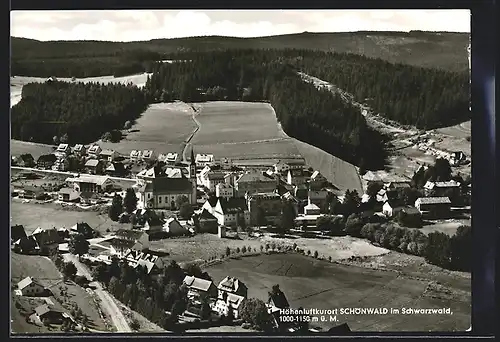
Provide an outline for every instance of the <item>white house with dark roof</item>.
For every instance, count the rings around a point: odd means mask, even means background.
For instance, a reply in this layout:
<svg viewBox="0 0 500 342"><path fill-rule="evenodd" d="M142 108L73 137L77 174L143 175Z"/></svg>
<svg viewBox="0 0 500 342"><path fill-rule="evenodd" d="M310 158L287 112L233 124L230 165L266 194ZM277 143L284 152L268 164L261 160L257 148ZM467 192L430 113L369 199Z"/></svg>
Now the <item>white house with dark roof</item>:
<svg viewBox="0 0 500 342"><path fill-rule="evenodd" d="M183 283L188 287L188 299L193 300L198 299L201 295L205 295L211 298L215 298L217 295L217 288L212 281L188 275L184 277Z"/></svg>
<svg viewBox="0 0 500 342"><path fill-rule="evenodd" d="M63 158L70 154L71 153L71 149L68 144L64 143L60 143L62 144L59 144L55 152L53 153L59 158Z"/></svg>
<svg viewBox="0 0 500 342"><path fill-rule="evenodd" d="M458 195L460 191L461 183L454 180L443 182L437 182L427 181L424 186L424 188L426 195L436 197L445 197L446 194L450 192Z"/></svg>
<svg viewBox="0 0 500 342"><path fill-rule="evenodd" d="M234 318L239 318L241 306L243 302L247 297L248 293L248 287L242 282L239 279L228 276L222 280L219 284L217 288L218 291L217 295L217 299L212 309L217 312L221 315L228 315L229 310L233 310L232 311Z"/></svg>
<svg viewBox="0 0 500 342"><path fill-rule="evenodd" d="M217 218L219 225L231 226L235 226L244 223L247 227L250 223L250 213L247 206L245 198L231 198L227 200L220 197L214 207L204 204L203 208L210 212L214 216ZM205 202L209 204L209 201Z"/></svg>
<svg viewBox="0 0 500 342"><path fill-rule="evenodd" d="M173 178L163 177L161 178L156 178L142 186L139 191L141 200L147 208L153 208L172 209L176 208L176 199L181 196L186 196L190 204L196 204L196 182L190 179L184 177L180 178Z"/></svg>
<svg viewBox="0 0 500 342"><path fill-rule="evenodd" d="M224 172L218 171L214 171L210 170L206 172L201 171L203 172L200 174L200 180L203 186L205 186L210 191L214 191L217 184L220 184L225 182L225 180L224 176L225 176Z"/></svg>
<svg viewBox="0 0 500 342"><path fill-rule="evenodd" d="M277 187L278 183L276 179L272 177L270 177L259 171L248 171L240 176L235 182L234 186L235 188L236 196L242 197L246 194L260 193L273 192Z"/></svg>
<svg viewBox="0 0 500 342"><path fill-rule="evenodd" d="M148 250L150 245L149 240L149 235L141 230L121 229L114 233L114 238L110 241L111 253L116 255L123 256L127 255L131 250L140 251Z"/></svg>
<svg viewBox="0 0 500 342"><path fill-rule="evenodd" d="M86 149L85 145L81 144L76 144L73 149L73 153L79 156L82 156L86 154Z"/></svg>
<svg viewBox="0 0 500 342"><path fill-rule="evenodd" d="M140 160L142 156L142 152L139 150L133 150L130 152L129 159L132 161L136 161Z"/></svg>
<svg viewBox="0 0 500 342"><path fill-rule="evenodd" d="M89 158L97 159L102 150L100 146L96 144L94 144L89 147L87 151L87 156L88 154Z"/></svg>
<svg viewBox="0 0 500 342"><path fill-rule="evenodd" d="M449 217L451 208L451 200L447 197L425 197L421 198L418 198L415 203L415 207L419 210L424 217L429 218L445 218Z"/></svg>
<svg viewBox="0 0 500 342"><path fill-rule="evenodd" d="M153 150L144 150L141 155L141 159L146 161L150 161L154 160L156 156Z"/></svg>
<svg viewBox="0 0 500 342"><path fill-rule="evenodd" d="M23 296L39 296L43 295L46 291L45 287L31 277L27 277L17 283L17 289L19 294Z"/></svg>
<svg viewBox="0 0 500 342"><path fill-rule="evenodd" d="M216 197L227 199L234 197L234 188L229 184L224 183L220 183L215 186Z"/></svg>
<svg viewBox="0 0 500 342"><path fill-rule="evenodd" d="M118 154L116 151L109 149L103 149L99 155L99 159L104 160L110 162L114 161L117 158Z"/></svg>
<svg viewBox="0 0 500 342"><path fill-rule="evenodd" d="M93 175L81 174L77 177L68 177L65 181L69 183L72 183L75 189L80 192L101 192L109 190L115 186L115 182L107 176Z"/></svg>
<svg viewBox="0 0 500 342"><path fill-rule="evenodd" d="M204 166L212 164L215 161L214 158L213 154L196 154L195 160L196 164L200 166Z"/></svg>
<svg viewBox="0 0 500 342"><path fill-rule="evenodd" d="M171 153L167 153L165 161L166 163L170 163L173 164L177 162L179 158L179 154L177 153L173 153L169 152Z"/></svg>
<svg viewBox="0 0 500 342"><path fill-rule="evenodd" d="M164 226L163 225L163 230L173 236L181 236L189 234L189 230L179 222L176 218L172 217L166 220Z"/></svg>
<svg viewBox="0 0 500 342"><path fill-rule="evenodd" d="M79 192L73 188L67 187L63 188L61 188L58 193L58 199L59 201L70 202L77 200L80 196Z"/></svg>

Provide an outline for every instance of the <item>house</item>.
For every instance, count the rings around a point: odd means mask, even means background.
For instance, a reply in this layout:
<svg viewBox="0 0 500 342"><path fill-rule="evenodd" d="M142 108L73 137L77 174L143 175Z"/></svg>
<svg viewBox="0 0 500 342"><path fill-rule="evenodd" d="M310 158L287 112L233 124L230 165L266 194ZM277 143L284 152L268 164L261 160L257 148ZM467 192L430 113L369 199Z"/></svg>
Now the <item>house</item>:
<svg viewBox="0 0 500 342"><path fill-rule="evenodd" d="M415 207L421 212L421 214L427 218L448 218L451 208L451 200L447 197L424 197L422 198L418 198L415 203Z"/></svg>
<svg viewBox="0 0 500 342"><path fill-rule="evenodd" d="M309 188L312 190L321 190L328 182L328 181L318 170L314 171L309 179L308 184L309 182Z"/></svg>
<svg viewBox="0 0 500 342"><path fill-rule="evenodd" d="M104 169L104 165L103 161L96 159L90 159L85 163L84 168L86 173L95 175L100 174L102 174Z"/></svg>
<svg viewBox="0 0 500 342"><path fill-rule="evenodd" d="M289 171L290 169L290 168L289 164L285 163L286 162L279 160L281 161L279 161L273 165L274 171L276 173L281 174Z"/></svg>
<svg viewBox="0 0 500 342"><path fill-rule="evenodd" d="M184 277L183 283L188 287L188 299L192 300L196 300L201 296L206 296L210 298L215 298L217 295L217 288L212 281L188 275Z"/></svg>
<svg viewBox="0 0 500 342"><path fill-rule="evenodd" d="M277 193L274 192L270 193L260 193L249 195L247 198L248 207L250 212L250 224L255 225L259 225L271 224L278 225L281 221L281 217L282 201L281 196ZM263 218L266 222L260 222Z"/></svg>
<svg viewBox="0 0 500 342"><path fill-rule="evenodd" d="M26 233L23 225L12 225L11 228L11 243L12 243L21 239L25 239L27 238L27 234Z"/></svg>
<svg viewBox="0 0 500 342"><path fill-rule="evenodd" d="M44 191L40 188L30 187L26 187L24 188L19 190L18 192L18 196L19 198L30 199L34 199L43 194L44 194Z"/></svg>
<svg viewBox="0 0 500 342"><path fill-rule="evenodd" d="M449 161L451 166L457 166L466 162L467 158L467 157L464 152L460 151L455 151L450 153Z"/></svg>
<svg viewBox="0 0 500 342"><path fill-rule="evenodd" d="M136 161L140 160L142 156L142 152L138 150L134 150L130 152L129 159L132 161Z"/></svg>
<svg viewBox="0 0 500 342"><path fill-rule="evenodd" d="M71 202L75 201L80 197L80 193L73 188L64 187L66 188L61 188L58 193L58 201Z"/></svg>
<svg viewBox="0 0 500 342"><path fill-rule="evenodd" d="M308 196L308 189L307 185L303 183L303 184L296 185L293 189L294 195L298 200L307 200Z"/></svg>
<svg viewBox="0 0 500 342"><path fill-rule="evenodd" d="M421 215L420 211L415 207L411 206L404 205L395 201L388 201L383 205L382 210L383 214L387 216L388 217L396 217L400 212L404 212L406 215L415 217L415 219L420 219Z"/></svg>
<svg viewBox="0 0 500 342"><path fill-rule="evenodd" d="M82 174L77 177L71 177L66 179L66 182L73 183L74 189L82 193L85 192L91 192L95 193L109 191L116 187L116 183L107 176L91 175Z"/></svg>
<svg viewBox="0 0 500 342"><path fill-rule="evenodd" d="M146 183L150 182L156 178L184 178L185 176L181 168L177 167L162 167L159 165L154 166L154 167L140 171L136 176L136 178Z"/></svg>
<svg viewBox="0 0 500 342"><path fill-rule="evenodd" d="M304 215L319 215L320 213L320 208L316 205L312 203L307 205L304 208Z"/></svg>
<svg viewBox="0 0 500 342"><path fill-rule="evenodd" d="M46 322L49 324L61 324L67 321L73 321L70 315L66 313L61 309L57 308L53 305L49 306L48 304L44 304L35 308L35 313L30 316L30 320L33 322L42 322L40 323Z"/></svg>
<svg viewBox="0 0 500 342"><path fill-rule="evenodd" d="M287 183L291 185L302 185L306 183L307 179L307 174L304 170L300 169L289 169L287 173Z"/></svg>
<svg viewBox="0 0 500 342"><path fill-rule="evenodd" d="M141 251L147 250L149 247L149 235L145 232L138 230L134 230L120 229L115 233L115 237L110 241L110 245L112 254L122 255L123 256L129 253L130 250Z"/></svg>
<svg viewBox="0 0 500 342"><path fill-rule="evenodd" d="M112 177L124 177L127 173L123 164L124 163L118 162L111 162L104 171L105 174Z"/></svg>
<svg viewBox="0 0 500 342"><path fill-rule="evenodd" d="M214 158L213 154L197 154L195 158L195 163L200 166L204 166L203 167L211 164L214 162Z"/></svg>
<svg viewBox="0 0 500 342"><path fill-rule="evenodd" d="M78 156L81 157L85 155L86 153L86 147L82 144L76 144L73 149L73 153Z"/></svg>
<svg viewBox="0 0 500 342"><path fill-rule="evenodd" d="M87 153L88 157L92 159L98 159L100 154L102 150L100 146L96 144L95 144L93 145L92 145L88 148Z"/></svg>
<svg viewBox="0 0 500 342"><path fill-rule="evenodd" d="M61 243L61 238L56 228L48 229L43 229L39 227L33 231L32 236L36 240L36 245L35 249L39 251L43 255L51 255L52 253L57 251L59 247L59 243Z"/></svg>
<svg viewBox="0 0 500 342"><path fill-rule="evenodd" d="M70 154L71 153L71 149L69 145L65 143L60 143L62 144L59 144L54 153L58 158L63 158Z"/></svg>
<svg viewBox="0 0 500 342"><path fill-rule="evenodd" d="M246 200L242 198L232 198L228 200L219 198L213 208L208 200L203 206L203 208L208 210L212 215L216 217L219 225L230 226L248 226L250 223L250 213L247 207Z"/></svg>
<svg viewBox="0 0 500 342"><path fill-rule="evenodd" d="M70 162L68 158L64 158L62 159L57 159L56 161L51 168L52 170L57 171L65 171L69 170L70 166Z"/></svg>
<svg viewBox="0 0 500 342"><path fill-rule="evenodd" d="M225 182L224 173L220 171L214 171L210 170L206 171L203 169L200 175L201 184L211 191L214 191L217 184L220 184Z"/></svg>
<svg viewBox="0 0 500 342"><path fill-rule="evenodd" d="M179 158L179 154L177 153L168 153L166 154L165 163L169 164L173 164L177 163Z"/></svg>
<svg viewBox="0 0 500 342"><path fill-rule="evenodd" d="M263 172L255 171L248 171L240 176L235 182L235 188L236 196L241 197L245 196L245 194L261 193L272 192L277 188L277 180L264 174Z"/></svg>
<svg viewBox="0 0 500 342"><path fill-rule="evenodd" d="M17 288L21 295L24 296L32 296L32 297L45 295L44 294L46 293L46 289L39 283L35 280L30 277L26 277L17 284Z"/></svg>
<svg viewBox="0 0 500 342"><path fill-rule="evenodd" d="M215 186L215 189L216 197L227 199L234 197L234 189L230 184L226 184L224 181L224 183L220 183Z"/></svg>
<svg viewBox="0 0 500 342"><path fill-rule="evenodd" d="M228 315L229 310L232 310L233 318L238 318L240 315L240 311L242 302L247 298L248 290L247 286L242 282L236 278L230 277L228 276L221 281L218 286L217 300L213 308L213 310L218 312L221 315Z"/></svg>
<svg viewBox="0 0 500 342"><path fill-rule="evenodd" d="M132 267L134 264L138 264L142 266L145 266L149 273L157 270L164 269L165 265L162 259L157 255L147 252L131 250L126 254L124 255L123 259L127 260Z"/></svg>
<svg viewBox="0 0 500 342"><path fill-rule="evenodd" d="M174 236L178 236L187 235L189 234L189 230L185 227L181 225L177 219L173 217L167 219L164 225L164 231Z"/></svg>
<svg viewBox="0 0 500 342"><path fill-rule="evenodd" d="M151 161L155 159L155 155L154 151L150 150L143 150L141 154L141 159L145 161Z"/></svg>
<svg viewBox="0 0 500 342"><path fill-rule="evenodd" d="M90 227L91 226L84 222L79 222L70 228L70 232L75 233L81 234L87 239L95 238L99 236L99 233L95 230Z"/></svg>
<svg viewBox="0 0 500 342"><path fill-rule="evenodd" d="M200 214L196 216L197 223L199 232L208 233L217 233L218 225L218 219L207 210L203 208Z"/></svg>
<svg viewBox="0 0 500 342"><path fill-rule="evenodd" d="M52 167L55 163L57 159L56 155L52 154L47 154L45 155L41 155L37 160L37 167L43 169L51 169Z"/></svg>
<svg viewBox="0 0 500 342"><path fill-rule="evenodd" d="M424 184L424 189L426 196L439 197L452 197L460 195L461 187L461 183L453 180L445 182L435 182L427 181L425 185Z"/></svg>
<svg viewBox="0 0 500 342"><path fill-rule="evenodd" d="M80 193L80 204L85 205L95 205L99 203L100 201L100 196L95 192L90 192L86 191Z"/></svg>
<svg viewBox="0 0 500 342"><path fill-rule="evenodd" d="M141 230L146 232L150 235L164 231L164 227L165 223L161 218L156 215L146 215L145 217L144 224Z"/></svg>
<svg viewBox="0 0 500 342"><path fill-rule="evenodd" d="M142 186L139 190L141 200L147 208L157 208L172 209L176 208L176 199L181 196L186 196L188 199L190 204L196 204L196 182L190 179L184 177L180 178L164 178L156 178Z"/></svg>
<svg viewBox="0 0 500 342"><path fill-rule="evenodd" d="M390 182L385 185L385 189L390 192L394 191L398 191L411 188L410 182L409 180L407 181L398 181Z"/></svg>
<svg viewBox="0 0 500 342"><path fill-rule="evenodd" d="M328 191L322 190L319 191L315 190L309 190L308 193L308 204L314 204L321 208L322 208L326 205L328 196Z"/></svg>
<svg viewBox="0 0 500 342"><path fill-rule="evenodd" d="M276 174L277 173L282 174L282 173L286 173L290 170L298 170L302 169L305 165L305 161L302 159L291 159L289 160L280 160L276 163L273 166Z"/></svg>
<svg viewBox="0 0 500 342"><path fill-rule="evenodd" d="M17 165L21 167L34 167L36 164L34 159L32 155L30 154L22 154L17 158L16 163Z"/></svg>
<svg viewBox="0 0 500 342"><path fill-rule="evenodd" d="M108 149L103 149L99 155L99 159L104 161L113 162L116 158L118 155L118 153L116 151Z"/></svg>

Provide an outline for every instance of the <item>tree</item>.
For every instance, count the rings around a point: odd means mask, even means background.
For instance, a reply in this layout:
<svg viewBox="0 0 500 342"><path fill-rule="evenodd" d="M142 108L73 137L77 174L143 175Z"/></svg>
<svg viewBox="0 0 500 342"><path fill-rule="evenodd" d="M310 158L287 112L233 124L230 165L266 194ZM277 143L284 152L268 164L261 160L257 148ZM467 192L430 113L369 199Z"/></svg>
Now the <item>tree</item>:
<svg viewBox="0 0 500 342"><path fill-rule="evenodd" d="M345 228L347 234L353 237L361 237L361 230L363 226L363 221L361 217L360 218L358 214L351 214L347 219L346 221Z"/></svg>
<svg viewBox="0 0 500 342"><path fill-rule="evenodd" d="M63 275L69 278L70 279L74 279L77 273L77 269L75 265L71 262L65 262L63 268Z"/></svg>
<svg viewBox="0 0 500 342"><path fill-rule="evenodd" d="M376 198L376 197L378 193L383 187L383 183L381 182L369 182L367 188L366 194L371 198Z"/></svg>
<svg viewBox="0 0 500 342"><path fill-rule="evenodd" d="M79 233L79 234L72 235L68 245L70 253L81 256L87 253L88 253L90 244L89 243L85 238L84 235Z"/></svg>
<svg viewBox="0 0 500 342"><path fill-rule="evenodd" d="M428 235L428 239L426 247L424 251L424 256L426 261L432 264L442 267L449 267L451 259L451 247L450 238L446 234L439 232L433 232Z"/></svg>
<svg viewBox="0 0 500 342"><path fill-rule="evenodd" d="M121 196L117 195L116 194L113 198L112 203L109 209L108 214L111 220L116 221L118 221L119 217L119 216L122 212L123 205Z"/></svg>
<svg viewBox="0 0 500 342"><path fill-rule="evenodd" d="M53 141L55 145L59 145L60 141L59 137L58 136L54 136L53 139Z"/></svg>
<svg viewBox="0 0 500 342"><path fill-rule="evenodd" d="M189 201L188 197L184 195L181 195L176 197L175 202L176 208L181 208L181 206L185 203L189 203Z"/></svg>
<svg viewBox="0 0 500 342"><path fill-rule="evenodd" d="M202 320L206 320L210 318L212 310L211 311L210 302L210 298L206 295L202 295L199 299L201 304L200 307L200 317Z"/></svg>
<svg viewBox="0 0 500 342"><path fill-rule="evenodd" d="M60 143L68 143L68 135L69 134L65 133L61 136L60 141Z"/></svg>
<svg viewBox="0 0 500 342"><path fill-rule="evenodd" d="M226 247L226 249L225 254L228 258L231 253L231 251L229 247Z"/></svg>
<svg viewBox="0 0 500 342"><path fill-rule="evenodd" d="M135 331L138 331L141 327L139 321L136 319L134 317L130 323L130 328Z"/></svg>
<svg viewBox="0 0 500 342"><path fill-rule="evenodd" d="M437 181L449 181L451 178L451 174L452 172L451 167L447 159L442 158L438 158L435 163L434 166L434 173L435 179L431 179Z"/></svg>
<svg viewBox="0 0 500 342"><path fill-rule="evenodd" d="M472 232L470 226L460 226L457 230L455 234L451 238L450 244L451 254L451 264L453 268L459 270L463 271L470 272L472 267Z"/></svg>
<svg viewBox="0 0 500 342"><path fill-rule="evenodd" d="M343 210L346 215L348 215L359 212L360 205L361 203L361 199L358 194L357 190L353 190L351 191L347 190L345 194L344 200L342 204L343 204Z"/></svg>
<svg viewBox="0 0 500 342"><path fill-rule="evenodd" d="M242 253L246 253L247 251L247 249L244 245L241 250Z"/></svg>
<svg viewBox="0 0 500 342"><path fill-rule="evenodd" d="M260 226L264 226L268 223L267 222L264 209L259 205L258 204L256 211L256 217L257 225Z"/></svg>
<svg viewBox="0 0 500 342"><path fill-rule="evenodd" d="M133 126L132 125L131 121L126 121L124 125L124 129L129 129Z"/></svg>
<svg viewBox="0 0 500 342"><path fill-rule="evenodd" d="M123 200L123 205L126 212L130 214L135 210L136 210L137 206L138 199L133 188L128 188L126 191L125 196Z"/></svg>
<svg viewBox="0 0 500 342"><path fill-rule="evenodd" d="M103 263L99 263L94 269L93 267L92 276L95 280L96 280L100 282L106 283L109 281L109 277L108 267L107 265Z"/></svg>
<svg viewBox="0 0 500 342"><path fill-rule="evenodd" d="M314 256L313 254L314 258L318 258L318 252L316 251L314 251Z"/></svg>
<svg viewBox="0 0 500 342"><path fill-rule="evenodd" d="M240 316L242 320L255 326L265 331L271 329L272 325L272 319L265 304L262 300L254 298L249 299L245 299L242 305Z"/></svg>
<svg viewBox="0 0 500 342"><path fill-rule="evenodd" d="M187 203L183 203L180 207L179 214L180 217L186 220L190 219L193 214L194 214L194 210L191 204Z"/></svg>

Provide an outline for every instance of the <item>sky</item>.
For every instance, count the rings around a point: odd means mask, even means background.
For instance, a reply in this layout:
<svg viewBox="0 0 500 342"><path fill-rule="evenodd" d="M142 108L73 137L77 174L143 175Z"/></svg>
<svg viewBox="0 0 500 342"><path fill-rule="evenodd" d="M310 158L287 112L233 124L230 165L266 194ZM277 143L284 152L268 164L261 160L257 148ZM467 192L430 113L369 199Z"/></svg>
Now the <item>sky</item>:
<svg viewBox="0 0 500 342"><path fill-rule="evenodd" d="M255 37L305 32L398 31L423 30L428 31L470 32L470 10L287 10L168 10L121 10L109 11L11 11L11 36L43 40L95 40L118 41L136 41L163 38L171 38L214 35L240 37Z"/></svg>

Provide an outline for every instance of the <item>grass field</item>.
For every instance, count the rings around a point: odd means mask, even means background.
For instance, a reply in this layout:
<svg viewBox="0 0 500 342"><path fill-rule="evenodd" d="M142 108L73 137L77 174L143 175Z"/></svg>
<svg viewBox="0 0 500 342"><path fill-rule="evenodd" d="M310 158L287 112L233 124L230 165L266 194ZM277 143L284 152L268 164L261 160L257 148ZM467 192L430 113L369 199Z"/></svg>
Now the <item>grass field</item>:
<svg viewBox="0 0 500 342"><path fill-rule="evenodd" d="M11 222L14 224L20 224L24 226L27 233L31 233L39 226L43 228L61 227L65 227L69 228L79 222L86 222L93 228L104 234L108 228L112 231L125 227L129 228L130 224L122 224L111 221L107 215L99 215L98 213L91 211L82 212L78 211L62 210L58 204L49 203L45 204L19 203L11 201Z"/></svg>
<svg viewBox="0 0 500 342"><path fill-rule="evenodd" d="M126 137L121 142L115 143L98 141L102 148L113 149L120 153L128 155L133 150L138 150L153 149L156 153L181 152L183 143L192 133L197 126L192 119L191 106L181 103L162 103L158 104L153 104L144 112L132 127Z"/></svg>
<svg viewBox="0 0 500 342"><path fill-rule="evenodd" d="M435 284L429 279L411 279L390 271L371 270L366 268L342 265L314 259L296 254L278 254L243 258L211 266L207 270L216 283L229 274L245 282L249 289L248 296L267 300L267 294L274 284L278 284L289 300L291 307L298 307L323 309L348 308L451 308L453 315L348 315L337 315L338 323L315 323L325 329L347 321L353 331L465 331L470 325L470 281L468 291L450 284L444 287ZM461 282L467 284L466 279Z"/></svg>
<svg viewBox="0 0 500 342"><path fill-rule="evenodd" d="M470 120L454 126L438 129L437 128L437 132L455 137L460 138L465 138L471 135L471 122Z"/></svg>
<svg viewBox="0 0 500 342"><path fill-rule="evenodd" d="M459 227L463 225L471 225L471 220L452 220L445 222L440 222L432 224L426 225L419 229L425 234L427 235L433 232L441 232L446 234L450 236L454 235Z"/></svg>
<svg viewBox="0 0 500 342"><path fill-rule="evenodd" d="M85 83L92 82L96 82L105 84L112 83L120 83L125 84L132 83L139 87L144 87L146 81L149 74L147 73L133 75L120 77L108 76L95 77L83 78L78 78L74 80L77 82L81 82ZM19 76L10 77L11 101L11 106L15 105L15 104L21 100L22 87L27 84L32 83L41 83L45 82L46 78L35 77ZM71 82L71 78L58 78L59 81Z"/></svg>
<svg viewBox="0 0 500 342"><path fill-rule="evenodd" d="M99 315L98 310L90 294L81 287L72 282L63 282L62 276L53 263L48 257L33 255L22 255L11 252L11 280L13 285L19 281L28 276L35 278L43 285L49 288L53 294L50 298L53 302L56 301L68 310L75 304L83 310L81 311L89 317L89 328L100 330L106 330L106 325ZM24 318L16 307L11 308L12 329L16 332L40 332L39 328L26 322ZM43 304L35 300L23 299L14 299L20 301L27 312L31 311L38 305ZM60 287L67 287L67 294L61 294Z"/></svg>
<svg viewBox="0 0 500 342"><path fill-rule="evenodd" d="M29 153L36 159L41 155L46 154L52 153L54 146L42 144L38 144L34 143L11 139L10 142L10 152L11 156L18 156L22 154Z"/></svg>

